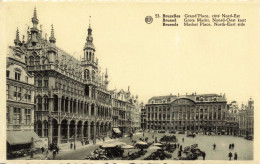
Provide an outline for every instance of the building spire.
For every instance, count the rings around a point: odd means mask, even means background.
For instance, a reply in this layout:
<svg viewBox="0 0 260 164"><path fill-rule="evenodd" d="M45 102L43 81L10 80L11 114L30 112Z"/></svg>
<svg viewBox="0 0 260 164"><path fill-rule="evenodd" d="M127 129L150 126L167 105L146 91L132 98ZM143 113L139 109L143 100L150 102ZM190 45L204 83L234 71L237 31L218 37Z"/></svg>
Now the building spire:
<svg viewBox="0 0 260 164"><path fill-rule="evenodd" d="M17 26L16 37L14 41L14 43L16 46L20 44L19 34L19 30Z"/></svg>
<svg viewBox="0 0 260 164"><path fill-rule="evenodd" d="M32 20L32 22L34 26L34 28L38 28L36 27L38 23L39 22L37 18L37 13L36 8L35 6Z"/></svg>
<svg viewBox="0 0 260 164"><path fill-rule="evenodd" d="M107 79L108 78L107 67L106 69L105 78Z"/></svg>
<svg viewBox="0 0 260 164"><path fill-rule="evenodd" d="M51 30L51 35L49 39L50 43L55 43L56 41L56 39L54 35L54 31L53 24L50 26L52 27Z"/></svg>
<svg viewBox="0 0 260 164"><path fill-rule="evenodd" d="M95 51L95 47L93 43L92 31L91 24L91 19L90 21L91 15L89 19L89 20L88 35L86 39L87 42L85 43L84 50L87 49L91 49Z"/></svg>

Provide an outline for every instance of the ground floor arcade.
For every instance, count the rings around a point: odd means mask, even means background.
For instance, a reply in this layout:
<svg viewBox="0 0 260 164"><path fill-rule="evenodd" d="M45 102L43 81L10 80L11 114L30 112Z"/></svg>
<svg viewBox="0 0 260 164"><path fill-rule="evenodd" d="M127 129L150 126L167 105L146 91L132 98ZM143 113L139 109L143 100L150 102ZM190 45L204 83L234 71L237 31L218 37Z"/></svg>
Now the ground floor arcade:
<svg viewBox="0 0 260 164"><path fill-rule="evenodd" d="M43 121L39 120L35 122L35 132L41 137L46 137L49 139L49 143L56 143L58 144L70 142L79 141L91 140L103 137L110 136L111 134L112 127L111 126L111 122L98 122L87 120L70 120L64 119L60 122L53 118L50 121L44 120Z"/></svg>

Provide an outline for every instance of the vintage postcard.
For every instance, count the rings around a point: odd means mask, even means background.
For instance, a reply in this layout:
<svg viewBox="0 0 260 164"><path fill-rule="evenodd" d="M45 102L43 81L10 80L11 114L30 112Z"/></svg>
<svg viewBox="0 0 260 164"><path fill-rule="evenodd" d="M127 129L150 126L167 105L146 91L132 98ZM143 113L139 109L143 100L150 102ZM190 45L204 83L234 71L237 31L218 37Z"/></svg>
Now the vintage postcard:
<svg viewBox="0 0 260 164"><path fill-rule="evenodd" d="M58 1L54 2L36 1L4 1L0 4L1 30L1 70L2 86L1 133L0 163L45 163L58 160L68 163L166 163L196 161L205 162L228 162L242 161L248 163L259 163L258 147L259 143L259 113L257 109L257 100L259 100L259 70L260 52L259 1L155 1L151 2L139 1L109 1L105 2L93 1Z"/></svg>

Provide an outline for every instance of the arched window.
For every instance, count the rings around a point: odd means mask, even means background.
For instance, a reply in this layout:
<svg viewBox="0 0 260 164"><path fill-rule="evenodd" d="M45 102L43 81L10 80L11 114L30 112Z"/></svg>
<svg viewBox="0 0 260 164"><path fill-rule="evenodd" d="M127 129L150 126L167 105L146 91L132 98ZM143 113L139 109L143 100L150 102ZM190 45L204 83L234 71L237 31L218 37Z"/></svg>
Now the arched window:
<svg viewBox="0 0 260 164"><path fill-rule="evenodd" d="M42 109L42 97L40 95L38 98L37 96L38 105L37 106L39 111L43 110Z"/></svg>
<svg viewBox="0 0 260 164"><path fill-rule="evenodd" d="M35 57L31 56L29 58L29 65L32 66L34 65L34 58Z"/></svg>
<svg viewBox="0 0 260 164"><path fill-rule="evenodd" d="M95 80L95 72L96 71L92 70L92 80Z"/></svg>
<svg viewBox="0 0 260 164"><path fill-rule="evenodd" d="M36 66L40 65L40 57L38 56L36 56L35 60L35 64Z"/></svg>

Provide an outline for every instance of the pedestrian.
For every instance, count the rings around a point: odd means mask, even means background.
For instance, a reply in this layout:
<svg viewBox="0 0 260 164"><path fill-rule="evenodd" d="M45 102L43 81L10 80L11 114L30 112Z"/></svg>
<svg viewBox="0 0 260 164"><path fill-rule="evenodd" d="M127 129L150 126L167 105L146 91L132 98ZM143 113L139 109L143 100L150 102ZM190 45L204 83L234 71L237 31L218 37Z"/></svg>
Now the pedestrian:
<svg viewBox="0 0 260 164"><path fill-rule="evenodd" d="M180 145L180 151L182 151L182 145Z"/></svg>
<svg viewBox="0 0 260 164"><path fill-rule="evenodd" d="M60 149L58 148L60 147L56 146L56 151L58 155Z"/></svg>
<svg viewBox="0 0 260 164"><path fill-rule="evenodd" d="M76 143L74 141L74 151L76 148Z"/></svg>
<svg viewBox="0 0 260 164"><path fill-rule="evenodd" d="M34 154L33 150L31 150L30 158L33 158Z"/></svg>
<svg viewBox="0 0 260 164"><path fill-rule="evenodd" d="M203 152L202 153L203 160L205 160L206 154L207 153Z"/></svg>
<svg viewBox="0 0 260 164"><path fill-rule="evenodd" d="M178 157L181 157L182 153L179 149L178 153Z"/></svg>
<svg viewBox="0 0 260 164"><path fill-rule="evenodd" d="M179 146L179 142L177 145L178 149L180 145Z"/></svg>
<svg viewBox="0 0 260 164"><path fill-rule="evenodd" d="M44 153L44 147L41 148L42 154Z"/></svg>
<svg viewBox="0 0 260 164"><path fill-rule="evenodd" d="M238 157L236 151L234 155L234 160L237 160Z"/></svg>
<svg viewBox="0 0 260 164"><path fill-rule="evenodd" d="M231 160L232 156L233 156L231 152L228 154L229 160Z"/></svg>
<svg viewBox="0 0 260 164"><path fill-rule="evenodd" d="M213 150L217 149L216 148L216 144L214 142L213 146Z"/></svg>
<svg viewBox="0 0 260 164"><path fill-rule="evenodd" d="M73 143L71 141L70 148L71 150L73 147Z"/></svg>
<svg viewBox="0 0 260 164"><path fill-rule="evenodd" d="M83 147L83 141L81 139L81 143Z"/></svg>
<svg viewBox="0 0 260 164"><path fill-rule="evenodd" d="M184 142L184 138L182 138L182 142Z"/></svg>
<svg viewBox="0 0 260 164"><path fill-rule="evenodd" d="M56 150L54 148L53 153L53 159L57 158L56 157Z"/></svg>
<svg viewBox="0 0 260 164"><path fill-rule="evenodd" d="M229 144L229 149L232 149L232 144Z"/></svg>
<svg viewBox="0 0 260 164"><path fill-rule="evenodd" d="M234 149L234 143L232 143L232 149Z"/></svg>

